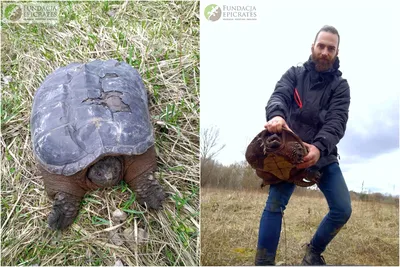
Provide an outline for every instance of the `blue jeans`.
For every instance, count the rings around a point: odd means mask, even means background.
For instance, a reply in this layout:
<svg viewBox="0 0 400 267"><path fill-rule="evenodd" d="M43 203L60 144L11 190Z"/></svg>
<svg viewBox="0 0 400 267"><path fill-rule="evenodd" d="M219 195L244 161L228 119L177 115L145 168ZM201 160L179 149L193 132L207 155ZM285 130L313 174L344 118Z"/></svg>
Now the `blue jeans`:
<svg viewBox="0 0 400 267"><path fill-rule="evenodd" d="M322 253L330 242L336 235L342 227L349 219L352 211L350 196L349 192L338 163L333 163L321 169L322 174L320 182L318 186L323 193L328 203L329 209L328 214L324 217L310 243L316 253ZM295 188L295 184L284 182L270 186L269 195L260 222L258 242L257 249L265 249L268 256L275 257L280 236L282 220L282 213L285 209L287 204Z"/></svg>

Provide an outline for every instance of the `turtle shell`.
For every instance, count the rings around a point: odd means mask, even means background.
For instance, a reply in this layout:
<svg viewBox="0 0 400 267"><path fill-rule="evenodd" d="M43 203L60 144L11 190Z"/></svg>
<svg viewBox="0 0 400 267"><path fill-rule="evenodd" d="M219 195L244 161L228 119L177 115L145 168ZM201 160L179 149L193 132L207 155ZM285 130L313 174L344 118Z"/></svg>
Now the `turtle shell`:
<svg viewBox="0 0 400 267"><path fill-rule="evenodd" d="M137 155L142 154L154 144L153 131L148 110L147 93L142 80L138 72L128 64L111 59L106 61L96 60L86 64L72 63L56 70L47 77L35 93L31 115L31 133L34 155L48 172L65 175L72 175L84 169L100 158L106 155Z"/></svg>
<svg viewBox="0 0 400 267"><path fill-rule="evenodd" d="M252 141L247 148L246 153L246 159L251 167L255 169L258 176L264 179L267 185L268 184L276 183L282 181L292 181L295 176L301 176L301 172L304 172L304 177L308 176L304 170L297 170L296 165L302 162L304 156L309 152L301 140L296 134L284 127L280 133L271 133L266 130L261 131Z"/></svg>

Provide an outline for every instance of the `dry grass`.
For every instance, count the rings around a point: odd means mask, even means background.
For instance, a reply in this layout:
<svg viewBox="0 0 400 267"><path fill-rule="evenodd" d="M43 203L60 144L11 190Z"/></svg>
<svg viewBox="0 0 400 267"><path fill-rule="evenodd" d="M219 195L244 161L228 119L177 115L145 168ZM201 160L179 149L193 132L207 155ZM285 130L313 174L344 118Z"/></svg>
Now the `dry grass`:
<svg viewBox="0 0 400 267"><path fill-rule="evenodd" d="M202 189L201 198L201 265L254 265L254 259L258 235L259 222L267 197L267 191L260 192L242 191L228 191L212 189ZM334 265L386 265L399 266L399 207L391 204L369 203L353 201L353 212L351 218L323 253L326 263ZM276 260L282 264L289 265L299 265L304 255L305 250L302 245L308 243L328 209L324 197L314 197L300 196L293 194L285 212L284 221Z"/></svg>
<svg viewBox="0 0 400 267"><path fill-rule="evenodd" d="M117 260L130 265L198 265L199 257L199 154L199 17L199 2L188 1L182 2L126 2L64 2L60 4L60 21L57 25L34 24L2 24L1 41L2 52L1 154L1 265L114 265ZM32 153L29 127L30 111L34 93L46 76L58 67L74 62L85 62L95 59L106 59L111 58L126 61L138 69L150 94L150 110L155 131L159 167L157 176L169 195L162 211L154 212L145 210L134 201L134 195L124 184L111 188L91 192L83 199L83 206L75 223L65 232L52 232L47 227L47 217L52 205L45 193L41 177L36 176L36 170ZM143 228L150 233L146 243L136 244L130 241L121 246L113 245L108 234L112 226L123 230L129 227L135 230ZM115 209L124 207L130 210L128 219L123 225L112 225L110 215Z"/></svg>

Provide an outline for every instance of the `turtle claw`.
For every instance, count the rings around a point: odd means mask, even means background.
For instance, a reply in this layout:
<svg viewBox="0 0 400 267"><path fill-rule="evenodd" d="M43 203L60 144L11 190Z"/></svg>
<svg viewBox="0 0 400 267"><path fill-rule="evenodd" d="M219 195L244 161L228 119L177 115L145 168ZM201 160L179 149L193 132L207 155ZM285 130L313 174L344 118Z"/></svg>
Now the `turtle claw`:
<svg viewBox="0 0 400 267"><path fill-rule="evenodd" d="M54 230L62 230L66 228L71 225L78 214L80 203L80 199L68 193L60 192L55 195L54 200L53 208L48 217L48 223L50 228Z"/></svg>
<svg viewBox="0 0 400 267"><path fill-rule="evenodd" d="M307 174L307 178L311 180L313 180L317 182L319 182L319 181L321 177L321 173L317 168L311 167L306 169Z"/></svg>
<svg viewBox="0 0 400 267"><path fill-rule="evenodd" d="M157 179L154 178L153 173L151 173L137 178L138 181L135 181L135 185L132 186L137 196L138 201L142 206L146 206L152 209L158 210L162 208L162 204L165 198L165 194L163 189L159 183Z"/></svg>
<svg viewBox="0 0 400 267"><path fill-rule="evenodd" d="M303 158L305 157L303 148L299 143L295 143L294 146L293 151L291 155L289 155L291 158L293 162L293 164L297 164L296 165L304 162Z"/></svg>

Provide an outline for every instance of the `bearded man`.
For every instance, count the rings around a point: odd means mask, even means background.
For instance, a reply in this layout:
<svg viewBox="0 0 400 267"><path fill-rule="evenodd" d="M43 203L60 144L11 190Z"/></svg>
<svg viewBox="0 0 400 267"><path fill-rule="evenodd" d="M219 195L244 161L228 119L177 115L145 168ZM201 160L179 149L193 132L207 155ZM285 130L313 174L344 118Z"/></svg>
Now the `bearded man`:
<svg viewBox="0 0 400 267"><path fill-rule="evenodd" d="M338 163L337 145L345 133L350 103L350 91L348 83L339 70L339 60L338 56L340 39L338 31L333 26L324 26L319 30L311 47L312 54L307 62L298 67L291 67L278 81L266 107L266 116L267 122L264 127L270 132L276 133L281 131L283 126L288 127L304 141L309 151L297 168L316 168L322 173L318 186L326 198L330 210L323 219L313 237L307 245L302 265L325 265L325 260L321 254L349 219L352 211L349 191ZM265 208L261 217L256 258L255 265L274 265L276 253L280 236L283 212L295 188L296 184L285 182L270 185L269 193Z"/></svg>

